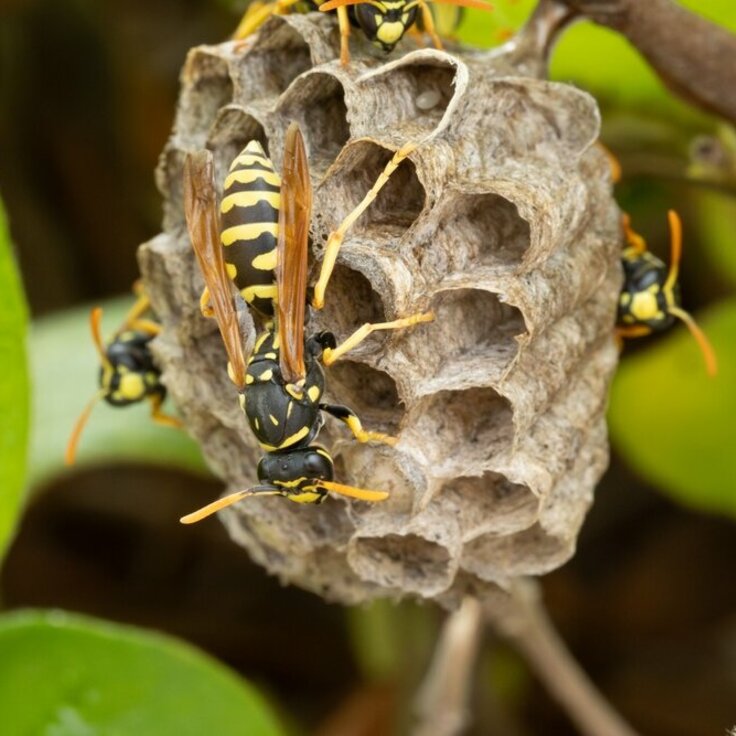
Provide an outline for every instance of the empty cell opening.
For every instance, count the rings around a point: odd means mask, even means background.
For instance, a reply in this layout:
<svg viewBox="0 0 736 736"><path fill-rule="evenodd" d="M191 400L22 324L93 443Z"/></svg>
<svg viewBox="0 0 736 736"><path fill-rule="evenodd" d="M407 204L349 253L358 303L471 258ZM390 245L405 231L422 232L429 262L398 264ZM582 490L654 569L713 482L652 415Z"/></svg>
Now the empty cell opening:
<svg viewBox="0 0 736 736"><path fill-rule="evenodd" d="M408 64L393 69L384 77L385 83L391 91L391 96L406 101L405 104L397 104L387 105L388 119L382 117L382 123L393 125L410 120L412 127L433 128L439 123L455 93L454 84L457 70L452 65L426 64Z"/></svg>
<svg viewBox="0 0 736 736"><path fill-rule="evenodd" d="M462 566L466 569L484 579L509 576L542 574L556 568L569 558L573 550L572 543L550 535L543 530L539 524L536 523L528 529L509 535L487 534L466 544L463 549Z"/></svg>
<svg viewBox="0 0 736 736"><path fill-rule="evenodd" d="M440 325L454 325L453 329L445 330L443 342L426 356L427 373L443 373L459 362L480 358L490 361L500 361L506 366L515 356L519 347L514 337L525 332L524 320L519 310L500 301L497 294L479 289L459 289L440 292L433 301L432 308L436 316L436 323Z"/></svg>
<svg viewBox="0 0 736 736"><path fill-rule="evenodd" d="M379 429L392 435L398 431L403 414L395 381L385 372L361 363L345 360L329 366L327 380L329 398L347 405L355 411L366 429Z"/></svg>
<svg viewBox="0 0 736 736"><path fill-rule="evenodd" d="M516 265L520 263L530 244L530 226L520 215L515 205L499 195L487 193L483 194L468 194L454 199L448 205L444 216L440 217L437 242L443 247L424 248L416 252L422 266L438 268L443 271L468 271L480 265Z"/></svg>
<svg viewBox="0 0 736 736"><path fill-rule="evenodd" d="M350 136L350 127L348 123L344 89L341 83L329 74L316 73L308 75L291 86L280 106L280 111L286 120L295 120L300 123L310 156L310 163L315 170L326 170L327 166L334 160Z"/></svg>
<svg viewBox="0 0 736 736"><path fill-rule="evenodd" d="M262 124L255 118L236 106L227 106L220 111L209 133L207 146L213 153L216 169L216 180L222 183L233 160L251 140L259 141L268 154L268 141Z"/></svg>
<svg viewBox="0 0 736 736"><path fill-rule="evenodd" d="M400 237L416 220L425 206L426 193L418 178L414 164L406 158L392 174L375 199L352 227L352 233L370 233L375 237ZM341 218L345 216L361 201L374 185L393 155L393 152L369 141L360 141L348 147L346 157L333 185L340 189L333 198L344 208L340 214Z"/></svg>
<svg viewBox="0 0 736 736"><path fill-rule="evenodd" d="M399 535L395 533L379 537L365 537L356 539L349 549L348 562L358 575L365 580L376 583L384 587L397 588L405 591L426 594L443 590L449 585L451 575L450 554L447 548L415 534Z"/></svg>
<svg viewBox="0 0 736 736"><path fill-rule="evenodd" d="M460 477L445 485L435 500L438 504L447 507L449 513L453 513L458 517L464 539L471 539L485 533L508 534L528 528L535 522L538 513L539 501L526 485L514 483L501 474L486 471L481 477Z"/></svg>
<svg viewBox="0 0 736 736"><path fill-rule="evenodd" d="M369 280L360 272L338 263L333 272L327 289L324 309L314 315L313 323L321 329L333 332L339 341L343 340L364 323L371 323L385 321L385 310L381 297L373 288ZM375 351L376 342L384 333L378 333L366 339L351 355L361 355Z"/></svg>
<svg viewBox="0 0 736 736"><path fill-rule="evenodd" d="M283 93L298 76L312 67L311 56L309 46L298 32L281 19L273 18L261 31L252 49L244 59L241 83L250 98L274 97Z"/></svg>
<svg viewBox="0 0 736 736"><path fill-rule="evenodd" d="M176 123L177 132L184 137L193 137L195 145L202 145L204 137L208 132L220 109L231 102L233 98L233 84L225 61L204 51L196 51L190 58L186 73L191 83L183 89L181 102L179 106L180 111L186 110L186 115L180 112Z"/></svg>
<svg viewBox="0 0 736 736"><path fill-rule="evenodd" d="M485 462L508 446L513 436L513 413L509 402L491 388L471 388L457 391L440 391L428 400L429 405L417 421L416 431L427 437L433 437L434 460L439 469L446 468L454 472L458 468L464 468L466 472L472 472L477 465Z"/></svg>

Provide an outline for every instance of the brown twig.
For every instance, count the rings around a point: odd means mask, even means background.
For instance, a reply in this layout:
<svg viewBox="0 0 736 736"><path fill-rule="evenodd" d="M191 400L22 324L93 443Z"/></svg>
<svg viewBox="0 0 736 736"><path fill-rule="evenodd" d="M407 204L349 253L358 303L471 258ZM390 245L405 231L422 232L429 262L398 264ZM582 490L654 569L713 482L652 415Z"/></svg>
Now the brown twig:
<svg viewBox="0 0 736 736"><path fill-rule="evenodd" d="M736 123L736 53L736 35L670 0L552 0L553 4L566 6L580 15L619 32L627 38L647 60L668 87L687 100ZM550 0L541 0L541 4L547 5Z"/></svg>
<svg viewBox="0 0 736 736"><path fill-rule="evenodd" d="M468 597L462 603L459 609L451 614L444 625L429 671L417 697L416 708L419 721L412 736L454 736L461 732L467 721L468 701L473 671L483 624L481 604L476 600Z"/></svg>
<svg viewBox="0 0 736 736"><path fill-rule="evenodd" d="M504 610L488 606L485 611L487 618L502 635L507 638L524 657L553 697L557 699L583 734L587 736L636 736L636 732L631 729L596 689L569 651L550 621L540 600L538 587L531 581L518 581L512 588L508 605Z"/></svg>

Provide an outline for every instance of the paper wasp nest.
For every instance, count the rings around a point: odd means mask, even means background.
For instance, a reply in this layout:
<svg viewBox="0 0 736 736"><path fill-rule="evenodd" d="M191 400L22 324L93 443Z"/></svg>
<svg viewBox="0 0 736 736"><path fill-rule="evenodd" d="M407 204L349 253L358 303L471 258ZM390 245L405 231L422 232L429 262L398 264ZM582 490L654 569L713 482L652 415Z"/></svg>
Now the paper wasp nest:
<svg viewBox="0 0 736 736"><path fill-rule="evenodd" d="M540 62L517 51L456 55L418 48L388 62L372 56L353 33L353 65L340 68L335 20L316 15L273 18L245 44L228 43L192 49L182 74L182 91L174 131L161 159L158 181L165 198L165 232L141 248L141 267L165 330L154 346L171 394L215 473L233 490L252 485L261 453L249 431L225 371L226 357L214 321L202 319L197 302L203 285L184 228L181 189L184 152L208 146L215 154L220 183L232 158L250 138L260 139L280 168L283 136L291 119L301 123L315 184L312 259L317 267L327 235L365 194L394 150L407 141L429 138L403 165L346 239L323 311L313 315L308 330L331 329L340 340L364 322L391 319L431 307L437 321L409 330L375 335L327 372L328 400L354 407L366 427L399 434L398 447L357 444L343 425L329 417L319 439L335 454L338 481L391 492L389 501L373 505L331 497L322 506L303 506L278 498L249 499L221 514L233 539L278 577L344 603L408 594L452 605L464 592L493 597L512 577L545 573L570 558L581 523L608 458L605 418L608 385L618 357L612 334L620 276L619 215L612 198L607 160L596 145L600 119L594 99L574 88L530 77ZM253 325L246 312L242 329L252 345Z"/></svg>

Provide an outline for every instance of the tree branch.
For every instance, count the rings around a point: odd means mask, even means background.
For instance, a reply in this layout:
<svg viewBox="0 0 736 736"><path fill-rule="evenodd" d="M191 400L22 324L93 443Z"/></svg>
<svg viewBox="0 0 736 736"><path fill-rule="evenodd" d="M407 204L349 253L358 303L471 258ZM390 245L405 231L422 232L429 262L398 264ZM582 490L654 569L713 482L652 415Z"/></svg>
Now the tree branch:
<svg viewBox="0 0 736 736"><path fill-rule="evenodd" d="M597 23L616 30L628 39L641 53L670 89L694 104L736 123L736 35L681 6L671 0L551 0L556 4L565 6ZM546 4L549 0L541 0L541 4Z"/></svg>
<svg viewBox="0 0 736 736"><path fill-rule="evenodd" d="M604 699L572 656L550 621L540 600L538 587L531 580L516 582L510 592L510 599L507 607L487 606L485 610L488 619L503 636L510 640L523 656L553 697L557 699L583 734L590 736L636 736L636 732L632 730Z"/></svg>

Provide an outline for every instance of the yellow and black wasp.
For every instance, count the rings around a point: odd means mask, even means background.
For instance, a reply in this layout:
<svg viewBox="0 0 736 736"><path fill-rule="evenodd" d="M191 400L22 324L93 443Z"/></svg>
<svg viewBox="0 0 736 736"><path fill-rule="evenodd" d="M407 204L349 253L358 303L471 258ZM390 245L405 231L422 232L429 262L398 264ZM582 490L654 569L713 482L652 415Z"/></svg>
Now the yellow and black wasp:
<svg viewBox="0 0 736 736"><path fill-rule="evenodd" d="M181 421L163 413L161 407L166 395L166 389L160 379L161 374L150 353L150 342L160 331L160 325L152 319L144 316L150 309L150 300L137 283L133 288L137 295L136 301L126 316L121 326L115 333L111 341L106 344L102 340L100 328L102 309L98 307L91 311L90 320L92 339L100 358L99 389L76 421L66 448L65 461L68 466L74 463L81 433L96 403L103 398L111 406L122 407L148 400L151 405L151 416L154 421L165 426L180 427Z"/></svg>
<svg viewBox="0 0 736 736"><path fill-rule="evenodd" d="M191 240L209 294L205 304L216 318L229 360L228 372L239 393L239 399L250 428L265 453L258 466L259 485L237 492L182 518L183 523L193 523L250 495L278 495L299 503L321 503L330 492L371 502L387 499L387 493L348 486L334 482L333 461L327 449L314 443L323 423L323 411L343 421L359 441L379 441L394 445L395 439L384 434L364 430L357 416L347 407L322 403L325 381L322 366L332 364L376 330L394 330L434 319L432 314L417 314L390 322L364 325L340 345L329 331L306 336L304 328L307 296L307 256L312 199L312 190L305 147L298 125L291 123L286 136L275 232L275 291L269 319L257 339L250 359L245 361L228 268L235 258L222 252L234 246L242 249L241 264L264 255L252 248L259 227L239 231L248 238L222 246L226 239L221 237L229 228L256 226L272 221L272 212L249 210L252 204L245 205L240 215L266 217L258 222L231 222L221 231L212 157L206 152L186 157L184 180L185 214ZM238 290L270 285L271 269L238 269L242 281L237 282ZM255 165L252 157L265 158L250 145L233 162L234 169ZM346 221L345 228L362 212L384 183L385 170L376 185ZM229 211L228 198L233 193L227 185L220 209ZM269 161L260 161L261 171L270 172L273 168ZM343 234L331 238L335 255Z"/></svg>
<svg viewBox="0 0 736 736"><path fill-rule="evenodd" d="M678 319L684 322L697 342L703 354L708 372L711 376L717 373L717 363L715 354L707 338L689 313L682 309L678 277L682 246L682 228L680 219L675 211L669 210L668 216L671 233L671 260L669 269L661 260L649 252L645 240L631 228L629 215L623 214L623 225L626 243L622 256L624 283L619 299L617 322L617 334L623 338L641 337L667 329Z"/></svg>
<svg viewBox="0 0 736 736"><path fill-rule="evenodd" d="M306 13L317 10L325 12L336 11L341 39L340 60L344 67L350 62L349 39L351 26L361 29L367 39L388 54L403 37L405 33L417 23L421 13L421 28L429 34L435 47L442 50L443 46L429 3L492 10L492 6L484 0L327 0L275 0L271 2L261 2L257 0L250 4L233 37L237 39L244 39L256 31L271 15L292 12ZM453 17L459 23L460 13ZM446 21L443 15L439 21Z"/></svg>

